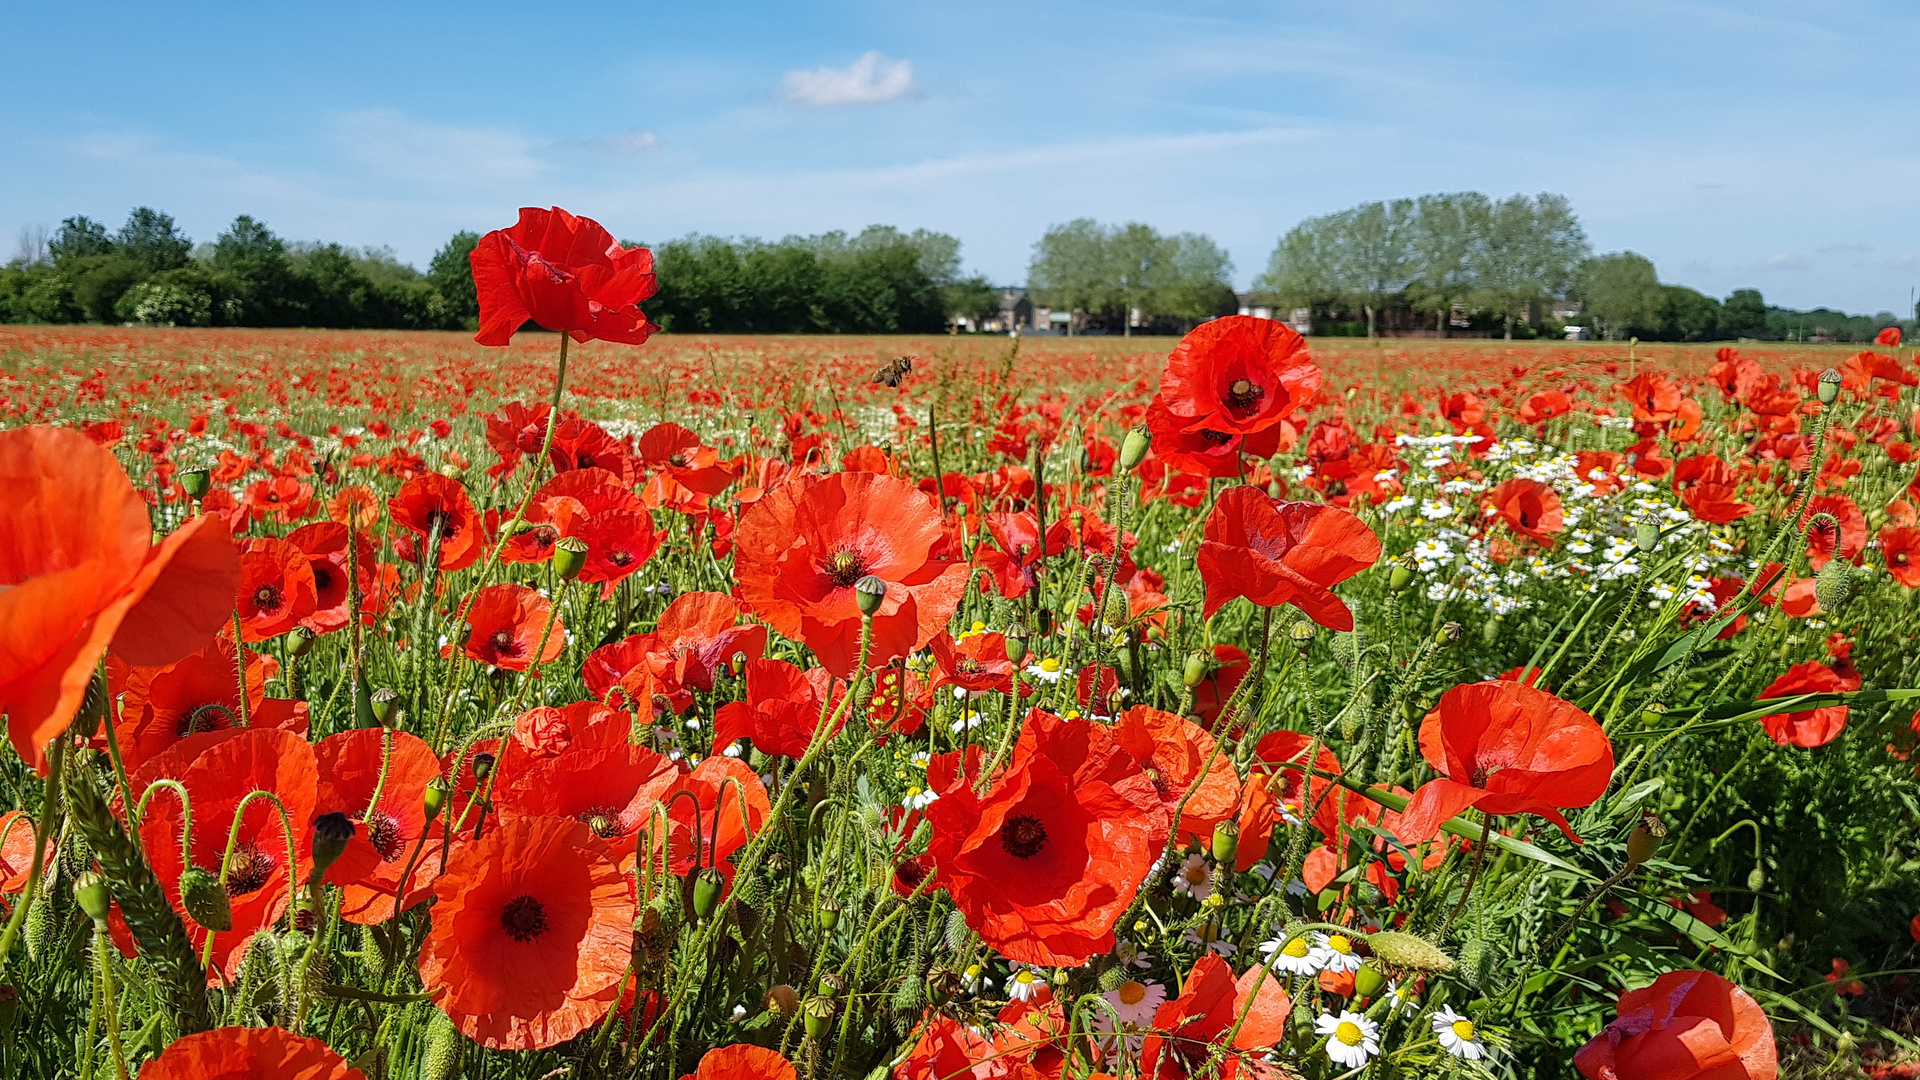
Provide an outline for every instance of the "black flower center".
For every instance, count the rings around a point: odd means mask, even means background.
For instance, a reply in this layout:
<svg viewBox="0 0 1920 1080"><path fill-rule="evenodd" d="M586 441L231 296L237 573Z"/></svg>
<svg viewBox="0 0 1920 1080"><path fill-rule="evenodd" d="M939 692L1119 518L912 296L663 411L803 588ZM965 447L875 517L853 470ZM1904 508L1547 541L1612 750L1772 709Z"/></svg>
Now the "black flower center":
<svg viewBox="0 0 1920 1080"><path fill-rule="evenodd" d="M178 733L183 738L188 735L231 728L235 725L237 718L234 712L224 704L210 703L198 707L184 714L179 724Z"/></svg>
<svg viewBox="0 0 1920 1080"><path fill-rule="evenodd" d="M618 567L624 567L630 565L634 560L633 554L625 550L616 549L610 552L607 557L609 562Z"/></svg>
<svg viewBox="0 0 1920 1080"><path fill-rule="evenodd" d="M1030 858L1040 852L1046 846L1047 834L1044 825L1037 817L1029 814L1020 814L1007 819L1001 828L1000 837L1004 850L1012 856L1023 859Z"/></svg>
<svg viewBox="0 0 1920 1080"><path fill-rule="evenodd" d="M426 529L430 536L436 528L442 541L458 530L459 524L458 517L444 509L436 509L427 513L425 517Z"/></svg>
<svg viewBox="0 0 1920 1080"><path fill-rule="evenodd" d="M314 563L312 567L317 590L323 592L327 591L332 586L333 580L332 572L320 563Z"/></svg>
<svg viewBox="0 0 1920 1080"><path fill-rule="evenodd" d="M612 838L621 835L623 829L619 810L615 807L602 805L589 808L578 815L577 819L586 824L594 834L602 838Z"/></svg>
<svg viewBox="0 0 1920 1080"><path fill-rule="evenodd" d="M514 638L510 631L503 629L492 634L490 642L496 653L506 654L516 651Z"/></svg>
<svg viewBox="0 0 1920 1080"><path fill-rule="evenodd" d="M851 587L867 573L867 561L854 551L842 548L836 551L828 558L822 571L837 587Z"/></svg>
<svg viewBox="0 0 1920 1080"><path fill-rule="evenodd" d="M265 584L256 589L252 600L259 611L271 613L279 610L283 602L283 596L282 591L277 585Z"/></svg>
<svg viewBox="0 0 1920 1080"><path fill-rule="evenodd" d="M366 827L368 840L385 863L395 861L401 854L405 842L400 824L391 814L376 809L369 815L355 817Z"/></svg>
<svg viewBox="0 0 1920 1080"><path fill-rule="evenodd" d="M515 942L528 943L545 933L548 927L542 903L532 896L523 894L508 901L501 914L501 927Z"/></svg>
<svg viewBox="0 0 1920 1080"><path fill-rule="evenodd" d="M1236 379L1229 387L1226 398L1229 405L1236 409L1249 409L1264 397L1264 390L1246 378Z"/></svg>
<svg viewBox="0 0 1920 1080"><path fill-rule="evenodd" d="M1202 440L1213 445L1224 445L1232 440L1232 435L1209 429L1202 429L1199 433Z"/></svg>
<svg viewBox="0 0 1920 1080"><path fill-rule="evenodd" d="M230 898L235 898L253 893L266 886L277 866L274 858L249 842L236 847L228 858L225 891Z"/></svg>

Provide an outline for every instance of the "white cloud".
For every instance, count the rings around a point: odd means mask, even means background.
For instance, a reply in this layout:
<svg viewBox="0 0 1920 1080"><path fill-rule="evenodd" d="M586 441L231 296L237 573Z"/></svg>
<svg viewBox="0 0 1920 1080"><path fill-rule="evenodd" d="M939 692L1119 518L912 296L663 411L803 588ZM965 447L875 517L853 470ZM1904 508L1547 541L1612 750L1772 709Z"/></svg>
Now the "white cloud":
<svg viewBox="0 0 1920 1080"><path fill-rule="evenodd" d="M660 148L662 142L652 130L636 130L608 135L562 140L556 145L596 153L620 156L636 156L649 153Z"/></svg>
<svg viewBox="0 0 1920 1080"><path fill-rule="evenodd" d="M878 51L870 51L844 68L822 67L811 71L797 70L786 72L781 90L787 99L798 104L815 107L880 103L918 95L920 91L914 80L912 65L908 60L890 60Z"/></svg>
<svg viewBox="0 0 1920 1080"><path fill-rule="evenodd" d="M334 135L347 154L379 176L431 186L470 186L526 181L544 173L550 167L533 155L533 141L509 130L432 125L415 121L394 110L363 110L338 116L332 124Z"/></svg>

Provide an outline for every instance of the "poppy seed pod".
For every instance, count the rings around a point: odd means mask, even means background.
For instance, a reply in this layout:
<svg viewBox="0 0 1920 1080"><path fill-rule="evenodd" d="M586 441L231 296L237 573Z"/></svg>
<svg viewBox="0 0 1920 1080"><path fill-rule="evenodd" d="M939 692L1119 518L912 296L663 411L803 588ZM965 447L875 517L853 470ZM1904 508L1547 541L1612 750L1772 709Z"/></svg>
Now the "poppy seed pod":
<svg viewBox="0 0 1920 1080"><path fill-rule="evenodd" d="M373 716L376 722L382 726L389 726L395 716L399 694L391 688L384 687L372 692L369 699Z"/></svg>
<svg viewBox="0 0 1920 1080"><path fill-rule="evenodd" d="M1024 627L1019 624L1015 624L1009 628L1004 637L1007 656L1009 661L1017 666L1023 663L1028 652L1027 633Z"/></svg>
<svg viewBox="0 0 1920 1080"><path fill-rule="evenodd" d="M465 469L453 463L449 462L442 465L438 471L442 476L458 481L464 479Z"/></svg>
<svg viewBox="0 0 1920 1080"><path fill-rule="evenodd" d="M1210 850L1215 862L1229 868L1237 857L1240 828L1238 821L1233 818L1227 818L1216 824L1213 831Z"/></svg>
<svg viewBox="0 0 1920 1080"><path fill-rule="evenodd" d="M1660 529L1658 525L1652 522L1641 522L1636 526L1635 537L1635 547L1643 554L1652 553L1658 545L1660 534Z"/></svg>
<svg viewBox="0 0 1920 1080"><path fill-rule="evenodd" d="M1390 967L1398 970L1428 973L1445 972L1453 967L1454 961L1439 948L1425 939L1403 931L1381 931L1366 936L1365 940L1373 955Z"/></svg>
<svg viewBox="0 0 1920 1080"><path fill-rule="evenodd" d="M843 905L833 897L826 897L820 901L816 915L816 923L822 930L831 931L838 925Z"/></svg>
<svg viewBox="0 0 1920 1080"><path fill-rule="evenodd" d="M565 536L556 541L550 560L550 565L558 576L563 580L571 581L577 578L585 566L589 548L587 542L576 536Z"/></svg>
<svg viewBox="0 0 1920 1080"><path fill-rule="evenodd" d="M816 1042L825 1037L836 1010L833 999L817 995L806 1000L802 1007L805 1032L808 1039Z"/></svg>
<svg viewBox="0 0 1920 1080"><path fill-rule="evenodd" d="M295 658L303 657L309 653L317 639L317 635L311 628L304 626L297 626L287 634L286 643L288 655Z"/></svg>
<svg viewBox="0 0 1920 1080"><path fill-rule="evenodd" d="M1289 636L1293 644L1303 655L1309 650L1316 635L1317 628L1315 623L1308 621L1300 621L1294 623L1290 629Z"/></svg>
<svg viewBox="0 0 1920 1080"><path fill-rule="evenodd" d="M870 618L878 613L886 597L888 589L886 581L870 573L855 581L854 590L856 603L862 615Z"/></svg>
<svg viewBox="0 0 1920 1080"><path fill-rule="evenodd" d="M763 1006L766 1011L780 1018L788 1018L794 1016L800 1009L800 999L798 993L792 986L783 983L774 986L768 991L763 1000Z"/></svg>
<svg viewBox="0 0 1920 1080"><path fill-rule="evenodd" d="M1464 636L1464 629L1458 622L1450 621L1441 626L1435 633L1435 642L1439 647L1446 648L1458 644Z"/></svg>
<svg viewBox="0 0 1920 1080"><path fill-rule="evenodd" d="M1209 673L1211 659L1205 652L1195 651L1186 658L1183 671L1183 683L1190 690L1199 686L1205 679Z"/></svg>
<svg viewBox="0 0 1920 1080"><path fill-rule="evenodd" d="M197 468L180 472L177 477L183 489L190 498L197 500L204 498L210 490L211 482L209 469Z"/></svg>
<svg viewBox="0 0 1920 1080"><path fill-rule="evenodd" d="M74 894L79 905L85 914L97 924L104 924L109 916L111 908L111 891L106 879L96 872L89 870L78 875L74 882Z"/></svg>
<svg viewBox="0 0 1920 1080"><path fill-rule="evenodd" d="M822 974L817 989L817 993L828 998L836 997L845 992L848 985L847 981L834 971L829 970Z"/></svg>
<svg viewBox="0 0 1920 1080"><path fill-rule="evenodd" d="M344 812L335 811L321 815L314 820L312 830L312 880L322 880L326 871L343 853L355 833L355 825Z"/></svg>
<svg viewBox="0 0 1920 1080"><path fill-rule="evenodd" d="M1633 868L1642 865L1656 853L1661 842L1667 834L1667 829L1663 821L1651 812L1645 812L1629 836L1627 842L1628 865Z"/></svg>
<svg viewBox="0 0 1920 1080"><path fill-rule="evenodd" d="M180 875L179 884L182 905L196 924L210 931L225 932L233 928L233 916L228 896L218 877L203 868L190 866Z"/></svg>
<svg viewBox="0 0 1920 1080"><path fill-rule="evenodd" d="M1148 429L1142 425L1137 425L1129 429L1122 442L1119 457L1119 464L1124 471L1131 472L1143 461L1151 446L1152 438Z"/></svg>
<svg viewBox="0 0 1920 1080"><path fill-rule="evenodd" d="M1388 589L1394 593L1404 593L1411 585L1414 579L1414 569L1402 562L1394 562L1390 568L1388 578Z"/></svg>
<svg viewBox="0 0 1920 1080"><path fill-rule="evenodd" d="M696 876L693 886L692 906L698 918L704 919L710 916L716 908L726 878L715 868L708 867L701 870Z"/></svg>
<svg viewBox="0 0 1920 1080"><path fill-rule="evenodd" d="M1831 405L1838 397L1842 381L1842 376L1836 369L1828 368L1821 373L1818 379L1818 397L1822 405Z"/></svg>
<svg viewBox="0 0 1920 1080"><path fill-rule="evenodd" d="M430 818L437 816L440 810L444 807L447 790L444 779L436 776L427 783L423 792L423 805L426 815Z"/></svg>

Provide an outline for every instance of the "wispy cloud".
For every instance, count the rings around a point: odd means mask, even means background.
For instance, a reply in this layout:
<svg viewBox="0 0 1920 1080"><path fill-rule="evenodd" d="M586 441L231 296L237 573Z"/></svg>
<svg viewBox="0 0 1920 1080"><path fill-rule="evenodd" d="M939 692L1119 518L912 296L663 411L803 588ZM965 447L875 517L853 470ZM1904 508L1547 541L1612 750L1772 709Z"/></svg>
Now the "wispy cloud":
<svg viewBox="0 0 1920 1080"><path fill-rule="evenodd" d="M871 51L844 67L822 67L817 69L788 71L783 78L782 93L787 100L804 106L817 107L876 104L919 95L920 89L914 79L912 63L907 60L890 60L878 51Z"/></svg>
<svg viewBox="0 0 1920 1080"><path fill-rule="evenodd" d="M555 144L560 147L616 156L639 156L659 149L662 143L659 138L652 130L636 130L606 135L561 140Z"/></svg>
<svg viewBox="0 0 1920 1080"><path fill-rule="evenodd" d="M347 155L380 177L425 185L470 187L529 180L546 172L550 166L534 156L534 141L506 129L436 125L416 121L394 110L359 110L335 118L332 133Z"/></svg>

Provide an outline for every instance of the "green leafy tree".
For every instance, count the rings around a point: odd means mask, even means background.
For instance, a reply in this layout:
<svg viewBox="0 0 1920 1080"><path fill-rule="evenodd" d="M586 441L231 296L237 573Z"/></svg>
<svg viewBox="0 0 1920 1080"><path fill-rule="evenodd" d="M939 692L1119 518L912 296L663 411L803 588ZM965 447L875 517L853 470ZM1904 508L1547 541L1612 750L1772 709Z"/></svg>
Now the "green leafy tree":
<svg viewBox="0 0 1920 1080"><path fill-rule="evenodd" d="M1474 291L1474 254L1491 212L1491 200L1477 191L1420 196L1415 202L1414 217L1408 234L1411 280L1408 287L1408 299L1415 310L1434 313L1438 335L1446 337L1455 304L1464 302Z"/></svg>
<svg viewBox="0 0 1920 1080"><path fill-rule="evenodd" d="M1719 301L1684 286L1666 285L1661 287L1664 294L1658 321L1660 339L1675 341L1706 341L1721 338L1720 325L1721 306Z"/></svg>
<svg viewBox="0 0 1920 1080"><path fill-rule="evenodd" d="M1270 258L1267 269L1256 281L1256 291L1265 298L1284 306L1315 307L1336 301L1344 291L1339 252L1341 222L1335 214L1305 219L1282 236Z"/></svg>
<svg viewBox="0 0 1920 1080"><path fill-rule="evenodd" d="M479 234L471 231L459 231L432 256L426 276L442 301L447 317L454 325L477 329L479 312L476 287L472 275L470 257L479 240Z"/></svg>
<svg viewBox="0 0 1920 1080"><path fill-rule="evenodd" d="M115 320L115 308L121 297L130 289L151 275L145 264L122 255L123 249L117 247L112 253L67 259L60 270L70 281L74 300L79 307L83 319L90 322L110 322Z"/></svg>
<svg viewBox="0 0 1920 1080"><path fill-rule="evenodd" d="M1583 260L1576 273L1572 294L1583 304L1583 314L1606 341L1656 328L1666 297L1652 262L1632 251L1608 254Z"/></svg>
<svg viewBox="0 0 1920 1080"><path fill-rule="evenodd" d="M1036 244L1028 275L1028 290L1036 304L1066 311L1106 312L1116 305L1117 298L1110 274L1112 263L1107 254L1107 232L1092 218L1082 218L1049 228ZM1068 322L1070 335L1074 324Z"/></svg>
<svg viewBox="0 0 1920 1080"><path fill-rule="evenodd" d="M113 242L104 225L84 215L65 218L48 243L48 255L57 267L77 258L112 254Z"/></svg>
<svg viewBox="0 0 1920 1080"><path fill-rule="evenodd" d="M1580 261L1587 256L1590 247L1569 202L1561 195L1544 193L1534 198L1519 194L1493 204L1472 267L1479 307L1504 320L1506 338L1511 339L1515 322L1527 320L1536 304L1565 292Z"/></svg>
<svg viewBox="0 0 1920 1080"><path fill-rule="evenodd" d="M999 292L985 277L977 275L963 279L942 287L941 292L944 311L949 319L969 319L977 323L991 317L1000 310Z"/></svg>
<svg viewBox="0 0 1920 1080"><path fill-rule="evenodd" d="M248 326L304 325L305 306L295 292L295 279L287 245L264 224L248 215L241 215L215 241L211 262L215 269L229 276L233 281L239 302L236 322Z"/></svg>
<svg viewBox="0 0 1920 1080"><path fill-rule="evenodd" d="M1230 257L1207 235L1183 232L1166 239L1166 272L1153 304L1155 313L1190 323L1233 312L1237 307L1237 299L1231 285L1232 263Z"/></svg>
<svg viewBox="0 0 1920 1080"><path fill-rule="evenodd" d="M1763 339L1768 336L1768 310L1760 291L1756 289L1739 289L1731 293L1723 303L1721 313L1721 330L1727 337Z"/></svg>
<svg viewBox="0 0 1920 1080"><path fill-rule="evenodd" d="M192 241L177 228L171 215L144 206L133 209L115 238L116 252L141 264L150 272L161 272L186 266L192 253Z"/></svg>

